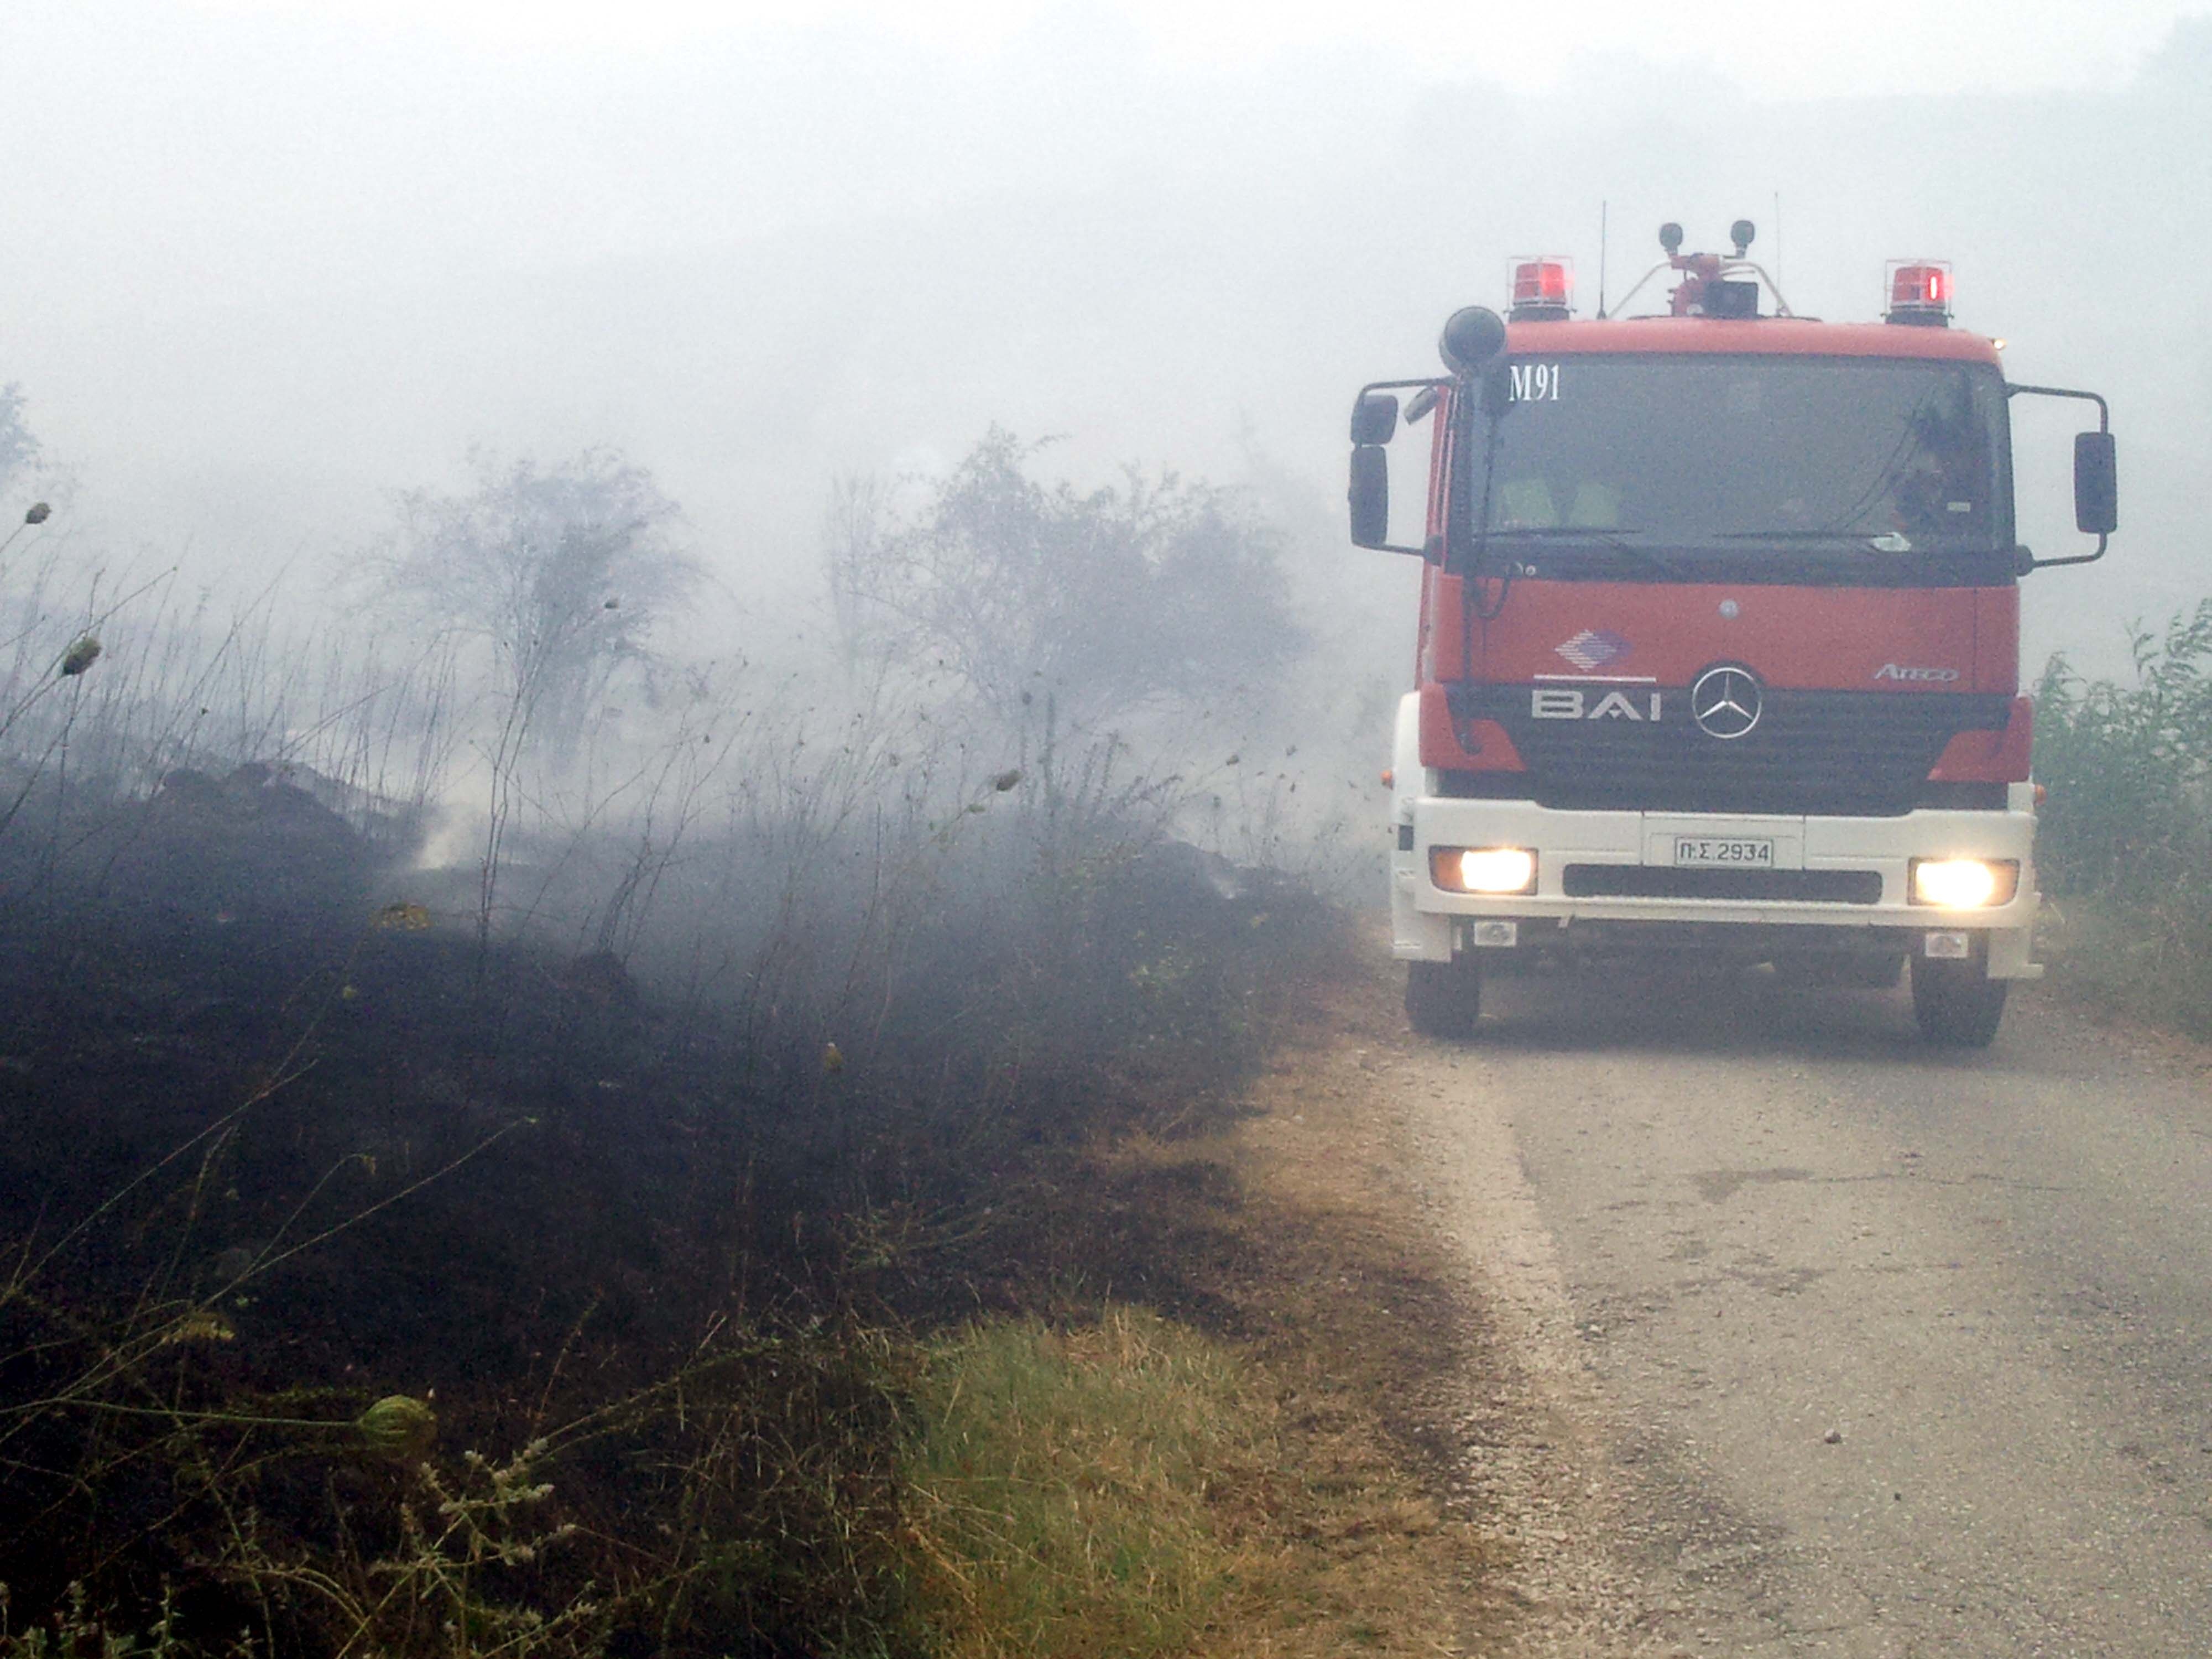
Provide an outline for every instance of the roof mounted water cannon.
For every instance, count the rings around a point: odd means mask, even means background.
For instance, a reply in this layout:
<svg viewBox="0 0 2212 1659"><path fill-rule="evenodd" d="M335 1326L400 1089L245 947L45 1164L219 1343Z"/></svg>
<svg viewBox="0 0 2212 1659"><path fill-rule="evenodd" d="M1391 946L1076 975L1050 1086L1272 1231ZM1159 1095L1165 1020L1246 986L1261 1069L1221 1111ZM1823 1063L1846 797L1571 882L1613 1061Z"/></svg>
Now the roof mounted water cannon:
<svg viewBox="0 0 2212 1659"><path fill-rule="evenodd" d="M1749 219L1738 219L1730 226L1733 255L1682 252L1684 233L1680 224L1670 221L1661 227L1658 237L1666 258L1639 278L1612 313L1618 316L1643 286L1661 271L1671 270L1682 273L1682 279L1672 291L1670 310L1674 316L1752 320L1759 316L1759 292L1761 283L1774 297L1777 316L1794 315L1771 274L1747 258L1757 228Z"/></svg>

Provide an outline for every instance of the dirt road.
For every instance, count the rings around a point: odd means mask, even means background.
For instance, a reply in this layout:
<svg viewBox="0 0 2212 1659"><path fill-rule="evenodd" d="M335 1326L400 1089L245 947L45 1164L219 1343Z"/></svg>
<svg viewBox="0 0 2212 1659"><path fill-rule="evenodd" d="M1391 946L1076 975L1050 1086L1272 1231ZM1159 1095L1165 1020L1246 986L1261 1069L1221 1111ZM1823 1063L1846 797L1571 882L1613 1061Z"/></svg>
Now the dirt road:
<svg viewBox="0 0 2212 1659"><path fill-rule="evenodd" d="M2192 1656L2212 1652L2212 1052L2102 1026L2043 991L2020 997L1993 1051L1959 1055L1918 1046L1903 992L1792 993L1755 977L1691 983L1510 982L1493 987L1481 1041L1464 1048L1421 1042L1376 1024L1361 1064L1401 1103L1404 1166L1465 1271L1513 1374L1475 1387L1454 1409L1466 1512L1510 1535L1522 1653Z"/></svg>

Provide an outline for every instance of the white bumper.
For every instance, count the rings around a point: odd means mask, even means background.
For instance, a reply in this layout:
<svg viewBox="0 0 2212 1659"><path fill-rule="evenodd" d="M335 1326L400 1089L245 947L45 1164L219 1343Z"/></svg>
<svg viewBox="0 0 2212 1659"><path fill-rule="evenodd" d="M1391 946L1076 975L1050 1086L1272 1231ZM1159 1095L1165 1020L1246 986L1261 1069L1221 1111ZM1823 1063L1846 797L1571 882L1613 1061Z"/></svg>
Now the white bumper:
<svg viewBox="0 0 2212 1659"><path fill-rule="evenodd" d="M1474 930L1468 920L1513 921L1512 944L1542 949L1602 934L1612 945L1633 944L1643 930L1616 924L1703 924L1647 931L1654 941L1733 938L1708 929L1803 928L1812 949L1872 936L1830 930L1892 930L1890 942L1917 951L1929 933L1982 935L1990 977L2032 980L2042 971L2031 959L2030 933L2039 904L2032 857L2035 823L2031 785L2013 785L2005 811L1923 810L1889 817L1792 817L1553 810L1526 801L1468 799L1434 795L1434 776L1420 769L1409 719L1401 716L1395 759L1391 895L1395 956L1406 960L1449 961L1456 950L1505 942L1501 929ZM1771 840L1778 871L1870 872L1880 878L1879 898L1869 903L1723 897L1569 896L1569 869L1578 866L1671 867L1678 838ZM1966 913L1908 902L1910 861L1951 856L2018 861L2021 876L2011 902ZM1522 847L1537 854L1534 892L1489 897L1441 890L1430 878L1430 848L1436 847Z"/></svg>

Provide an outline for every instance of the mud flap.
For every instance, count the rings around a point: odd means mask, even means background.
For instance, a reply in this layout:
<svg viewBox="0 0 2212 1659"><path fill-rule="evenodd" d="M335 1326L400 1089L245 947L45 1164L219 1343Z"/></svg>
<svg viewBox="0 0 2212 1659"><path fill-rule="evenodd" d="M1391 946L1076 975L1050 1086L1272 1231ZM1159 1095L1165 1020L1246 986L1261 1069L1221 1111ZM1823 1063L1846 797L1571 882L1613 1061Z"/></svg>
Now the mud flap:
<svg viewBox="0 0 2212 1659"><path fill-rule="evenodd" d="M2032 929L2022 927L1993 931L1988 935L1987 975L1990 979L2031 981L2043 977L2044 965L2031 960Z"/></svg>
<svg viewBox="0 0 2212 1659"><path fill-rule="evenodd" d="M1392 869L1393 957L1401 961L1450 962L1453 955L1451 916L1420 911L1414 907L1413 894L1420 872L1409 865Z"/></svg>

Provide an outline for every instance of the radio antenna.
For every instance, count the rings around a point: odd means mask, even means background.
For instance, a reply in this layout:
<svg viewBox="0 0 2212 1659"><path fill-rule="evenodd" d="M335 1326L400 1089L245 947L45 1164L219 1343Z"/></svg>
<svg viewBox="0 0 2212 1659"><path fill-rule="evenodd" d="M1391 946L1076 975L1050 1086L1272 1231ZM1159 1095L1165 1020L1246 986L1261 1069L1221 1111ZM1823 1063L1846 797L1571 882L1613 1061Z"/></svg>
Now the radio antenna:
<svg viewBox="0 0 2212 1659"><path fill-rule="evenodd" d="M1606 263L1607 236L1607 217L1609 204L1601 198L1601 258L1599 301L1595 319L1603 321L1607 318L1606 296Z"/></svg>
<svg viewBox="0 0 2212 1659"><path fill-rule="evenodd" d="M1778 294L1783 276L1781 224L1779 206L1778 189L1772 195L1772 221L1774 228L1774 276Z"/></svg>

